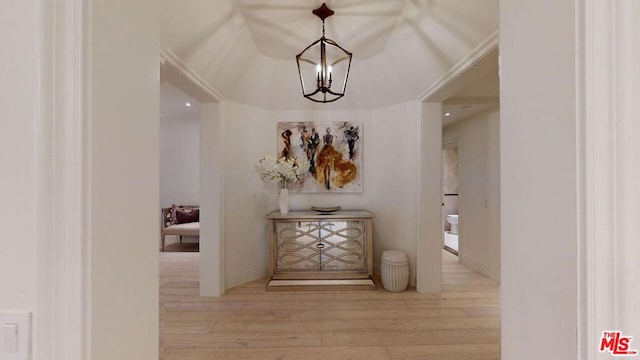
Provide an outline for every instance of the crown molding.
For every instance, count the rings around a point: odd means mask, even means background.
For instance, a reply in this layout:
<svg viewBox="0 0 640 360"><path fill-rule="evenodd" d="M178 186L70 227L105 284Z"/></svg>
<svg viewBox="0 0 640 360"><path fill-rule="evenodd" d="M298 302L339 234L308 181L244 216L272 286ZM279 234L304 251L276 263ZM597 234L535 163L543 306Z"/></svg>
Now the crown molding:
<svg viewBox="0 0 640 360"><path fill-rule="evenodd" d="M443 105L471 105L469 104L478 105L499 105L499 97L454 97L443 101Z"/></svg>
<svg viewBox="0 0 640 360"><path fill-rule="evenodd" d="M212 86L194 70L184 63L185 62L169 49L166 48L160 51L160 67L161 81L167 81L198 101L202 103L205 102L220 102L224 100L224 95Z"/></svg>
<svg viewBox="0 0 640 360"><path fill-rule="evenodd" d="M455 65L445 74L422 93L417 99L423 102L441 102L448 98L477 79L477 77L496 67L498 56L499 32L497 30L484 41L480 44L468 55Z"/></svg>

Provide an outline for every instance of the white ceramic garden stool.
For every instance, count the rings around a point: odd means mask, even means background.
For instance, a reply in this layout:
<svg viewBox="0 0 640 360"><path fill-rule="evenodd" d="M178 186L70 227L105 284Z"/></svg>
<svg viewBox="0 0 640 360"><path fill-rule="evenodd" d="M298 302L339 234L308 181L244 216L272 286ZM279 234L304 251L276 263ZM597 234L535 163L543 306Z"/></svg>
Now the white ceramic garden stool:
<svg viewBox="0 0 640 360"><path fill-rule="evenodd" d="M381 267L381 278L384 289L391 292L401 292L407 289L409 279L409 272L408 257L404 252L395 250L386 250L382 252Z"/></svg>

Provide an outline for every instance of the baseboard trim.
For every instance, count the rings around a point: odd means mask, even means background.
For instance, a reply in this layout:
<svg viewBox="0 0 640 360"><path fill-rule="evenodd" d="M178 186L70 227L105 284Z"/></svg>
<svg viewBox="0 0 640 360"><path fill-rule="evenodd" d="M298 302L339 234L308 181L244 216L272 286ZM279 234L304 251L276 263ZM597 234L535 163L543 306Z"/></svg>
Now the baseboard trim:
<svg viewBox="0 0 640 360"><path fill-rule="evenodd" d="M500 282L500 271L468 256L460 255L459 258L460 262L465 266L497 282ZM417 277L415 273L409 273L409 285L415 287L417 283ZM381 275L381 266L378 264L373 264L373 271L375 276L380 277Z"/></svg>
<svg viewBox="0 0 640 360"><path fill-rule="evenodd" d="M225 285L225 289L228 289L242 285L261 278L267 276L268 272L267 266L251 270L238 274L233 275L226 277Z"/></svg>
<svg viewBox="0 0 640 360"><path fill-rule="evenodd" d="M460 254L459 257L461 263L465 266L497 282L500 282L500 274L499 270L485 264L473 258L463 254Z"/></svg>

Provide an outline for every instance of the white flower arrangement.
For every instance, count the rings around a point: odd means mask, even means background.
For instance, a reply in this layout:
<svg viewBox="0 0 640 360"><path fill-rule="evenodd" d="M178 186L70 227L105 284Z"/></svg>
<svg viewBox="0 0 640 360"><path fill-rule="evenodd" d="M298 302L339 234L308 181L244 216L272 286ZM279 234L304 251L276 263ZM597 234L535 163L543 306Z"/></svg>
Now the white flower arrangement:
<svg viewBox="0 0 640 360"><path fill-rule="evenodd" d="M301 181L304 177L309 168L309 164L305 162L300 163L293 157L286 158L286 157L277 158L269 155L262 157L258 162L258 166L262 180L269 179L275 181L277 181L282 189L288 188L291 183Z"/></svg>

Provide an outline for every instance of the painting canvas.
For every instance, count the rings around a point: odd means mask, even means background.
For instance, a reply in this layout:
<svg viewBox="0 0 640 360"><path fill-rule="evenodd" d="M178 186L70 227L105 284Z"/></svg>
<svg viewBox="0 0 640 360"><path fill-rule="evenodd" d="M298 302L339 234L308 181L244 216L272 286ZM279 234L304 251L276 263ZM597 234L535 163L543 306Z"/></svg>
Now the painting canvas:
<svg viewBox="0 0 640 360"><path fill-rule="evenodd" d="M278 152L279 157L294 157L299 160L309 162L309 170L301 183L292 185L289 191L306 192L362 192L363 164L363 126L361 122L339 121L341 122L279 122L277 126Z"/></svg>

